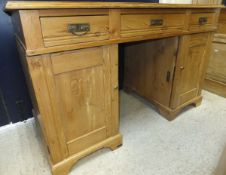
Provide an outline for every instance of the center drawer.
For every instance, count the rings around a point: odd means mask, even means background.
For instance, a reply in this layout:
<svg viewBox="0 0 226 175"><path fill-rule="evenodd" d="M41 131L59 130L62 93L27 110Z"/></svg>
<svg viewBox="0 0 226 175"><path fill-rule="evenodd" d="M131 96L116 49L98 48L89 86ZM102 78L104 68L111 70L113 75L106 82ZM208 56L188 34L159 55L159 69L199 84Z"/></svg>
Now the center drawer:
<svg viewBox="0 0 226 175"><path fill-rule="evenodd" d="M207 12L209 13L192 13L190 18L189 25L190 26L189 29L191 31L196 31L212 29L214 27L216 27L215 18L216 20L216 13L212 12Z"/></svg>
<svg viewBox="0 0 226 175"><path fill-rule="evenodd" d="M121 35L125 37L128 36L148 34L156 32L164 32L168 30L183 30L185 25L185 21L186 17L184 13L171 13L167 14L126 14L122 15L121 20Z"/></svg>
<svg viewBox="0 0 226 175"><path fill-rule="evenodd" d="M109 19L108 15L99 15L97 16L80 16L58 17L44 17L40 18L43 37L45 46L48 47L60 45L71 44L87 42L92 41L96 41L108 39L109 35Z"/></svg>

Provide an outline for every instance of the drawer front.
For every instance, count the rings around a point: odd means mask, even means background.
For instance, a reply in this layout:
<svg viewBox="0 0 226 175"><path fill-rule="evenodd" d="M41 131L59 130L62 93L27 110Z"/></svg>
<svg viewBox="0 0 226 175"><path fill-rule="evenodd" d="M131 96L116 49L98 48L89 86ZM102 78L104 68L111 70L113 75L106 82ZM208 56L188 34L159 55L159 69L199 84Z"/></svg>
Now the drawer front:
<svg viewBox="0 0 226 175"><path fill-rule="evenodd" d="M214 27L216 27L215 22L215 13L194 13L192 14L191 15L191 16L189 24L190 27L189 28L190 31L204 30L211 29Z"/></svg>
<svg viewBox="0 0 226 175"><path fill-rule="evenodd" d="M126 37L127 36L139 35L148 34L156 32L160 33L165 31L168 30L172 31L173 30L183 30L185 25L185 14L181 14L176 13L177 14L128 14L122 15L121 20L121 35Z"/></svg>
<svg viewBox="0 0 226 175"><path fill-rule="evenodd" d="M106 15L102 15L98 16L83 16L61 17L43 17L39 20L41 20L41 25L44 42L44 46L48 47L60 45L71 44L87 42L94 41L104 40L108 39L109 35L109 17Z"/></svg>

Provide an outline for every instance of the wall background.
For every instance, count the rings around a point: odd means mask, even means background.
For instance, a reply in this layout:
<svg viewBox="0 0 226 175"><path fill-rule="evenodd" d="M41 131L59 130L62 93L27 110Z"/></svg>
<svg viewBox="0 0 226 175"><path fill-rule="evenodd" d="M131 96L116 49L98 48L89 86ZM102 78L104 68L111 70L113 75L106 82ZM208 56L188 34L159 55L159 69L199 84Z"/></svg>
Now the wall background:
<svg viewBox="0 0 226 175"><path fill-rule="evenodd" d="M4 1L0 0L0 126L13 122L14 123L20 121L26 120L28 118L32 117L32 107L30 99L26 85L24 76L19 60L15 42L13 32L11 21L10 19L2 10L4 6Z"/></svg>

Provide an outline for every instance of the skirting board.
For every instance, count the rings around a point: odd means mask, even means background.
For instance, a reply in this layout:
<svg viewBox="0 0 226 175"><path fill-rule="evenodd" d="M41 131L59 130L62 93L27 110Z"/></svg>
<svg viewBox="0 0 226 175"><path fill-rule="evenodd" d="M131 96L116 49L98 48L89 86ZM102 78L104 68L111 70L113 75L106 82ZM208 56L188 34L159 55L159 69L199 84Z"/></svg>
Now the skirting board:
<svg viewBox="0 0 226 175"><path fill-rule="evenodd" d="M206 78L205 81L204 85L204 89L211 92L226 98L226 84L223 83L218 81Z"/></svg>

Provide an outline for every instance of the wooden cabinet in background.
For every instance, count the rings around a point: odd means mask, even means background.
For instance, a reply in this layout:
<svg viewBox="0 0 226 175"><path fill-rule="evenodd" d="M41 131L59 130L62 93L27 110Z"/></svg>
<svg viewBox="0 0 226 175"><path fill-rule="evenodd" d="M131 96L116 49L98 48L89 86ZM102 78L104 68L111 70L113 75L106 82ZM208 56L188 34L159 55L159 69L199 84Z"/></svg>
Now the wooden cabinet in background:
<svg viewBox="0 0 226 175"><path fill-rule="evenodd" d="M192 3L195 4L222 4L222 0L192 0Z"/></svg>
<svg viewBox="0 0 226 175"><path fill-rule="evenodd" d="M203 73L205 70L207 61L206 56L206 52L212 38L212 34L206 33L202 33L200 34L186 35L178 39L178 37L174 37L170 38L127 45L125 49L125 87L128 92L133 91L156 104L162 115L164 115L167 119L172 120L184 106L191 104L200 105L202 97L200 93L202 88L203 78Z"/></svg>
<svg viewBox="0 0 226 175"><path fill-rule="evenodd" d="M213 44L213 49L208 66L206 75L205 80L205 84L204 89L224 97L226 98L226 42L224 43L224 39L219 42L215 42L215 40Z"/></svg>
<svg viewBox="0 0 226 175"><path fill-rule="evenodd" d="M219 15L218 28L216 34L216 39L220 40L220 38L217 37L225 34L226 34L226 7L222 9L221 10ZM226 37L224 36L223 35L221 39L222 39Z"/></svg>
<svg viewBox="0 0 226 175"><path fill-rule="evenodd" d="M205 84L204 89L224 97L226 98L226 10L225 8L221 10L219 18L219 27L216 34L214 35L213 44L212 54L211 54L206 74L205 80Z"/></svg>

